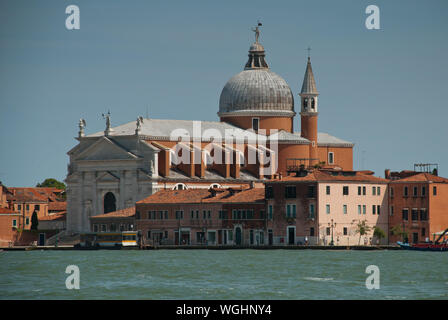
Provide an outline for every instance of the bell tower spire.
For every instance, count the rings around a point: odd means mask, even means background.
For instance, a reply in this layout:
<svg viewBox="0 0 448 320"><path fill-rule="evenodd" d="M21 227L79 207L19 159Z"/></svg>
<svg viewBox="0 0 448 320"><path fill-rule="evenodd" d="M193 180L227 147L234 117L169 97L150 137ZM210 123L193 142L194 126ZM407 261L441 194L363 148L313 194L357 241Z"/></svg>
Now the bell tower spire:
<svg viewBox="0 0 448 320"><path fill-rule="evenodd" d="M317 141L318 129L317 125L318 115L318 96L319 94L317 90L314 75L312 69L309 53L310 48L308 48L308 59L304 78L300 95L301 99L301 136L311 141L309 154L310 162L310 166L318 163L318 150Z"/></svg>

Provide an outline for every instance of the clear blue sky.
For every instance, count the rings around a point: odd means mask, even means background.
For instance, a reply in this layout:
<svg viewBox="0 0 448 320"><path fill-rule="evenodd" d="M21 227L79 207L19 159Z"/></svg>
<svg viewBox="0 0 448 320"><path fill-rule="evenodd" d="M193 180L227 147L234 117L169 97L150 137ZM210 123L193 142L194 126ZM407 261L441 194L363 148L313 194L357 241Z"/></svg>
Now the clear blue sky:
<svg viewBox="0 0 448 320"><path fill-rule="evenodd" d="M101 114L110 108L113 126L134 120L148 110L152 118L216 120L220 93L227 80L242 70L247 58L247 52L254 36L250 29L259 18L263 23L260 40L266 50L267 60L272 70L286 79L296 96L300 89L306 65L306 47L311 46L313 68L320 94L319 130L355 143L354 156L355 169L370 169L382 176L385 168L394 170L411 169L416 162L435 162L440 164L440 175L448 176L447 124L448 114L446 95L448 80L448 1L274 1L270 0L242 1L74 1L44 1L4 0L0 3L0 179L6 186L32 186L48 177L64 180L68 161L66 152L76 145L79 117L87 120L87 134L104 130L105 124ZM81 30L69 31L65 28L65 8L71 4L79 5L81 15ZM372 3L380 7L381 30L366 30L365 25L365 8ZM295 129L299 130L299 118L295 119Z"/></svg>

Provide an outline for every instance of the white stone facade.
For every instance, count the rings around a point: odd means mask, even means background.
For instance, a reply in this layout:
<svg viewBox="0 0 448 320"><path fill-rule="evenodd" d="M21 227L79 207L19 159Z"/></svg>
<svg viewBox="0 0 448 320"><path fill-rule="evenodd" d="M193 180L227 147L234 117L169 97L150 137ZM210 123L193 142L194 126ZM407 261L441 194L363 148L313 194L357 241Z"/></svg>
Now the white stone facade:
<svg viewBox="0 0 448 320"><path fill-rule="evenodd" d="M157 169L157 156L158 150L135 135L135 136L110 137L106 136L96 137L81 137L77 139L81 142L68 153L70 160L66 181L67 187L67 231L72 232L90 232L90 224L89 217L104 213L104 196L110 191L116 198L116 210L123 209L134 205L138 201L155 192L158 174Z"/></svg>

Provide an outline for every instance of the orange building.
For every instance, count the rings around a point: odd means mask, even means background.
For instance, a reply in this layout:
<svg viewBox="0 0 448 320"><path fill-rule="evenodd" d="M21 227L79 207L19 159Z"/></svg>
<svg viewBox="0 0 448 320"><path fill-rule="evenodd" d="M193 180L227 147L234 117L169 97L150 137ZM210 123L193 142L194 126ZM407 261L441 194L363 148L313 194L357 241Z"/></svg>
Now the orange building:
<svg viewBox="0 0 448 320"><path fill-rule="evenodd" d="M448 179L440 177L424 172L416 172L406 171L400 176L394 175L396 180L391 180L389 184L389 220L390 242L403 241L413 243L423 242L427 240L433 241L436 235L448 228Z"/></svg>

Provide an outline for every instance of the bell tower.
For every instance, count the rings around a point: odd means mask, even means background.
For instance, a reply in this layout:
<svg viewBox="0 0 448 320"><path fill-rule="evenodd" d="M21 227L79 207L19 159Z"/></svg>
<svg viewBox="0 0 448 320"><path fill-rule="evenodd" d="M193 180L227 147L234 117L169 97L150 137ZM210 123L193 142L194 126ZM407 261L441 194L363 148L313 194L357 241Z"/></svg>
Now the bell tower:
<svg viewBox="0 0 448 320"><path fill-rule="evenodd" d="M301 110L300 114L301 118L301 136L307 139L311 142L309 146L309 151L310 165L311 166L318 163L318 147L317 142L318 128L317 124L318 118L318 96L319 94L317 90L311 64L309 55L305 74L301 91L299 95L301 98Z"/></svg>

